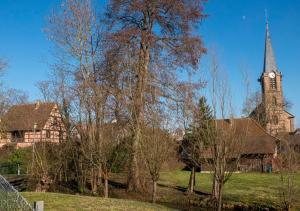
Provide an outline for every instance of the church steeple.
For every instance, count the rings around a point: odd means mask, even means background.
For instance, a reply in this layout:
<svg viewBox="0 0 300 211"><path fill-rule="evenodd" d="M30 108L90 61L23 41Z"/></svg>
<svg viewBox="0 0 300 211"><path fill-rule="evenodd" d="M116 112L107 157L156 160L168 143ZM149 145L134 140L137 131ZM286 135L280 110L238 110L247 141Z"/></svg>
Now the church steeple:
<svg viewBox="0 0 300 211"><path fill-rule="evenodd" d="M271 36L270 36L268 20L266 20L266 28L265 43L265 47L264 62L263 73L270 73L272 72L279 73L279 72L275 59L275 57L271 42Z"/></svg>
<svg viewBox="0 0 300 211"><path fill-rule="evenodd" d="M263 72L260 81L261 81L262 91L263 105L265 112L266 129L270 134L274 135L281 131L284 131L284 120L283 116L284 112L284 104L282 88L282 76L278 69L275 59L274 52L272 47L268 19L266 22L265 48L264 61Z"/></svg>
<svg viewBox="0 0 300 211"><path fill-rule="evenodd" d="M276 135L282 132L292 132L294 129L294 116L289 113L285 111L285 105L283 92L282 85L282 75L278 69L275 58L272 46L268 20L267 19L266 24L265 46L264 59L263 71L259 80L261 84L262 92L262 101L260 105L254 110L250 116L255 119L272 135Z"/></svg>

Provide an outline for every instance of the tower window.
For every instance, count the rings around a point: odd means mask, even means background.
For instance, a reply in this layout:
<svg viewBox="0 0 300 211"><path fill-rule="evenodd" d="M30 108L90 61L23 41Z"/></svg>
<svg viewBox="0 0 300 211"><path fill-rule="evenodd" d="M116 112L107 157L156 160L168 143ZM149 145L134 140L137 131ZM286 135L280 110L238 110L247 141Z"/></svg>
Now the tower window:
<svg viewBox="0 0 300 211"><path fill-rule="evenodd" d="M279 116L274 115L272 118L272 123L276 125L278 125L279 122L278 117Z"/></svg>
<svg viewBox="0 0 300 211"><path fill-rule="evenodd" d="M272 89L276 89L277 88L276 85L276 79L274 78L270 78L270 86Z"/></svg>

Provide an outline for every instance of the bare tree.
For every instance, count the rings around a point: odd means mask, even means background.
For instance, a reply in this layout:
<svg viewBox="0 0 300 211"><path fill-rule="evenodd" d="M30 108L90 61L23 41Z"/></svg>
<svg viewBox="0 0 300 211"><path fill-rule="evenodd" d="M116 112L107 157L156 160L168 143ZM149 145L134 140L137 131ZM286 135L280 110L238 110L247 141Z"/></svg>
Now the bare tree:
<svg viewBox="0 0 300 211"><path fill-rule="evenodd" d="M202 0L184 2L170 1L110 1L104 22L110 29L105 33L100 32L101 23L91 1L73 0L65 0L58 11L54 12L49 21L49 26L46 30L50 39L55 42L58 51L54 70L58 80L50 81L51 92L54 96L61 95L59 103L66 119L69 115L68 111L71 103L74 109L73 113L80 136L76 144L75 150L72 154L76 171L76 178L80 187L86 187L87 181L91 181L93 192L97 192L101 175L105 180L106 189L111 167L110 153L115 149L114 140L118 140L114 135L121 136L121 132L115 131L109 135L106 125L115 122L119 123L124 122L130 129L133 138L129 142L131 155L128 178L128 190L141 191L142 183L140 175L141 165L145 162L139 150L143 141L143 131L151 121L151 107L160 103L165 107L161 110L167 110L166 101L161 98L172 99L171 90L179 83L174 75L178 69L186 68L191 74L197 66L199 58L205 51L200 38L195 32L195 28L205 16L202 12ZM48 87L48 82L39 85L45 96L49 94ZM72 92L72 102L67 94ZM65 73L71 73L70 77L66 77ZM72 79L71 83L66 82L68 78ZM107 190L104 195L108 195Z"/></svg>
<svg viewBox="0 0 300 211"><path fill-rule="evenodd" d="M263 120L261 116L259 116L259 113L263 112L260 110L263 109L262 102L262 96L260 91L256 91L256 92L248 94L248 96L245 101L243 107L242 113L246 116L251 116L256 119L259 121L257 122L262 122Z"/></svg>
<svg viewBox="0 0 300 211"><path fill-rule="evenodd" d="M282 209L287 211L291 210L295 202L296 198L295 199L296 193L300 190L297 188L299 188L296 183L296 176L297 172L300 168L300 164L299 160L300 156L299 151L299 147L294 143L292 142L295 140L289 140L288 136L283 136L281 137L280 138L281 142L280 143L280 153L278 157L277 161L279 161L278 166L279 167L280 179L279 194L281 201Z"/></svg>
<svg viewBox="0 0 300 211"><path fill-rule="evenodd" d="M80 131L81 137L81 148L82 152L83 160L89 168L88 174L91 174L91 180L92 190L95 194L99 185L100 180L100 176L102 176L104 183L104 198L109 196L108 182L111 172L114 168L117 162L123 161L124 165L126 161L123 153L118 153L123 141L124 141L126 134L126 130L123 125L118 122L113 123L105 124L100 128L96 128L94 124L88 124L83 127ZM96 135L99 131L100 135L100 141Z"/></svg>
<svg viewBox="0 0 300 211"><path fill-rule="evenodd" d="M172 142L173 140L170 134L166 128L168 127L168 120L165 115L163 115L164 112L156 104L149 110L148 110L151 114L148 119L148 123L145 128L143 128L142 136L143 138L141 144L141 149L142 155L144 159L153 184L152 191L152 202L155 203L157 196L157 183L159 179L160 173L162 166L168 158L170 154Z"/></svg>
<svg viewBox="0 0 300 211"><path fill-rule="evenodd" d="M213 54L211 62L211 91L213 115L215 119L219 116L221 120L214 120L211 126L213 129L210 134L208 134L210 146L206 154L207 161L211 166L213 170L213 179L212 196L213 208L216 210L222 210L222 193L224 185L229 179L234 171L236 171L238 162L239 162L244 144L243 139L247 134L247 123L243 131L245 132L238 131L233 116L233 110L231 102L230 88L227 83L228 81L220 71L219 63L215 54Z"/></svg>
<svg viewBox="0 0 300 211"><path fill-rule="evenodd" d="M91 162L90 156L93 156L93 151L85 150L84 146L89 144L91 148L93 143L101 144L100 131L103 121L106 117L104 113L108 89L103 87L101 63L103 55L101 46L102 38L100 31L100 23L98 14L95 12L95 8L92 1L72 0L64 0L61 7L52 14L49 19L49 25L46 31L49 37L56 45L56 58L57 62L53 64L54 76L50 83L52 91L62 109L69 132L73 127L71 125L71 114L75 121L81 137L77 147L78 155L74 155L76 172L80 190L84 189L87 177L90 176L93 191L97 192L97 181L100 181L100 177L101 163L97 162L97 166ZM84 152L90 154L83 154Z"/></svg>
<svg viewBox="0 0 300 211"><path fill-rule="evenodd" d="M190 81L188 82L181 82L177 84L176 94L174 102L175 102L177 118L181 125L183 126L184 130L187 130L191 123L192 123L195 112L195 109L197 105L197 100L199 93L199 89L203 87L201 83L194 83Z"/></svg>
<svg viewBox="0 0 300 211"><path fill-rule="evenodd" d="M132 54L133 65L131 68L135 76L132 81L132 95L129 97L132 99L131 112L134 140L132 144L132 150L128 182L128 189L136 191L141 189L141 185L139 173L138 155L137 150L140 144L142 138L141 133L144 123L144 116L147 87L149 86L149 80L157 74L151 74L154 67L160 67L155 70L162 72L165 68L162 64L164 62L168 64L170 69L176 70L176 67L189 66L196 67L200 56L204 51L200 37L193 34L193 30L198 23L205 17L202 12L202 0L190 1L151 1L147 0L139 1L127 1L111 0L109 3L109 8L105 20L109 27L110 32L109 37L115 42L120 43L116 46L125 46Z"/></svg>
<svg viewBox="0 0 300 211"><path fill-rule="evenodd" d="M168 132L158 128L153 127L151 128L144 129L143 134L143 142L141 145L142 152L144 157L146 161L147 168L149 172L152 182L153 186L152 191L152 202L154 203L156 202L157 194L157 183L159 179L159 176L162 166L169 156L170 148L170 144L172 144L172 139Z"/></svg>
<svg viewBox="0 0 300 211"><path fill-rule="evenodd" d="M27 103L28 101L28 95L24 92L23 91L11 88L1 87L0 85L0 116L4 115L12 105Z"/></svg>
<svg viewBox="0 0 300 211"><path fill-rule="evenodd" d="M50 102L53 98L51 87L50 81L39 81L36 85L36 86L39 90L41 94L42 98L43 101L46 102Z"/></svg>
<svg viewBox="0 0 300 211"><path fill-rule="evenodd" d="M61 8L52 13L49 19L49 26L45 29L50 39L53 40L56 45L56 51L55 53L56 63L52 65L55 75L57 76L52 82L54 89L54 96L58 96L59 103L67 119L69 118L71 101L69 93L71 93L76 96L81 95L75 91L71 92L70 86L74 86L74 79L79 77L82 84L86 83L90 86L83 85L79 88L87 88L83 92L88 92L92 81L96 81L97 64L101 56L101 43L100 22L97 14L94 10L93 3L89 0L85 1L79 0L66 0L61 4ZM92 87L96 88L95 83Z"/></svg>

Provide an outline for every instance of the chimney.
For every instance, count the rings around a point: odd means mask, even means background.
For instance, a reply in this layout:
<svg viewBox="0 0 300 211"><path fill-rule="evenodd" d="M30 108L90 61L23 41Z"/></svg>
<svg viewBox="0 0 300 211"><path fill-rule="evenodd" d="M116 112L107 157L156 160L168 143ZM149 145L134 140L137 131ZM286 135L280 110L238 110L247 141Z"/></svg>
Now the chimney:
<svg viewBox="0 0 300 211"><path fill-rule="evenodd" d="M39 109L41 102L38 100L35 104L35 110Z"/></svg>
<svg viewBox="0 0 300 211"><path fill-rule="evenodd" d="M224 120L232 127L233 125L233 119L231 118L227 119Z"/></svg>

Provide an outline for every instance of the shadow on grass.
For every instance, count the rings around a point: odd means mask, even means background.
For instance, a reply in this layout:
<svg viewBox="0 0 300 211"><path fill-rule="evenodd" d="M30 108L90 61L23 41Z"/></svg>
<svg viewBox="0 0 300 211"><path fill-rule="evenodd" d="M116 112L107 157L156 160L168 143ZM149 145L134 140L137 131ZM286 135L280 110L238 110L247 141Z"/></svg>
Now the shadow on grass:
<svg viewBox="0 0 300 211"><path fill-rule="evenodd" d="M110 186L111 186L117 189L127 189L127 184L125 184L123 183L110 180L108 182Z"/></svg>
<svg viewBox="0 0 300 211"><path fill-rule="evenodd" d="M172 189L177 190L183 193L187 192L187 188L185 187L179 186L175 186L162 184L158 184L159 187L169 188ZM115 188L118 189L127 189L127 185L123 183L110 180L109 181L109 185L110 185ZM196 190L195 189L194 193L201 196L207 196L212 194L209 193L200 191Z"/></svg>
<svg viewBox="0 0 300 211"><path fill-rule="evenodd" d="M162 187L174 189L184 193L187 192L187 188L186 187L178 186L167 185L161 184L157 184L161 187ZM200 196L208 196L212 194L209 193L200 191L196 190L195 189L194 193Z"/></svg>

